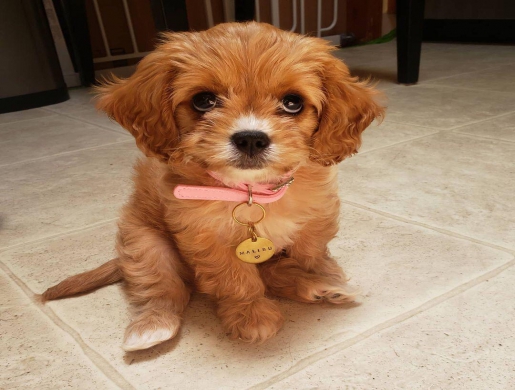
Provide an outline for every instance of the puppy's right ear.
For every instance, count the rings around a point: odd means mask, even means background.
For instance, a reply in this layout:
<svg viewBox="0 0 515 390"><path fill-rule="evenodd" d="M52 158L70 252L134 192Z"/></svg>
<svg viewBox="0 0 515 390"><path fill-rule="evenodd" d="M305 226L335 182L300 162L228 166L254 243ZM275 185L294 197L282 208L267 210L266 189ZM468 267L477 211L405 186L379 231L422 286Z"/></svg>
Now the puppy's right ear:
<svg viewBox="0 0 515 390"><path fill-rule="evenodd" d="M117 78L96 88L98 94L97 109L106 112L109 117L115 120L135 137L137 145L147 156L154 156L165 162L169 161L170 155L178 140L179 136L173 114L174 108L172 98L171 85L174 73L167 55L162 49L158 49L145 57L139 64L136 71L130 78L121 80Z"/></svg>

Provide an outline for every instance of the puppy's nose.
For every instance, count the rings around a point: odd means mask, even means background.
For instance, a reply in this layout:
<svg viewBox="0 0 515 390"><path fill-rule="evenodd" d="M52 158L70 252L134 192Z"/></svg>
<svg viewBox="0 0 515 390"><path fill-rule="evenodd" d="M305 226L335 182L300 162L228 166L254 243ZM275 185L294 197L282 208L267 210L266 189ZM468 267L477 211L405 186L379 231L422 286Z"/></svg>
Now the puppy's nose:
<svg viewBox="0 0 515 390"><path fill-rule="evenodd" d="M235 133L231 138L231 142L235 145L237 149L251 157L256 155L264 151L270 144L270 140L268 136L264 132L252 130L245 130Z"/></svg>

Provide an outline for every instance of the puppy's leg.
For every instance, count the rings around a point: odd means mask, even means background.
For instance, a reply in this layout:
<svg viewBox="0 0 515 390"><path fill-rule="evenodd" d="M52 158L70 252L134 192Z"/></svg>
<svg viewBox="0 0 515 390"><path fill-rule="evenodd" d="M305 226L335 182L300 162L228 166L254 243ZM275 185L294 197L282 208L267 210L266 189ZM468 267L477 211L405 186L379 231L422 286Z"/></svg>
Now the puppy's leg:
<svg viewBox="0 0 515 390"><path fill-rule="evenodd" d="M149 228L123 225L120 230L118 241L118 250L120 257L120 268L124 276L127 296L134 309L134 318L126 330L123 348L128 351L145 349L174 337L178 332L181 321L181 316L190 298L190 289L184 282L187 277L187 271L181 262L178 254L172 243L160 233Z"/></svg>
<svg viewBox="0 0 515 390"><path fill-rule="evenodd" d="M334 260L329 258L318 261L329 262L327 268L334 268L329 275L318 274L307 271L302 262L290 257L286 257L273 261L263 263L260 268L262 278L266 285L269 292L275 295L306 303L320 303L324 301L336 304L351 302L354 300L355 292L346 285L346 280L342 271L336 263L332 264Z"/></svg>
<svg viewBox="0 0 515 390"><path fill-rule="evenodd" d="M282 325L283 318L277 304L272 300L265 297L265 287L255 265L243 262L237 258L234 252L234 248L220 246L217 239L210 240L204 236L201 243L199 239L195 244L197 250L190 255L184 253L195 265L196 286L199 291L211 295L218 303L217 313L221 320L225 330L231 338L240 339L247 342L263 342L276 334ZM189 241L185 237L177 241L181 242L194 242L194 238L190 236ZM210 241L214 245L208 245Z"/></svg>
<svg viewBox="0 0 515 390"><path fill-rule="evenodd" d="M337 220L333 217L326 217L314 221L306 226L300 233L296 241L288 251L288 257L279 258L275 261L266 262L260 265L260 273L268 289L272 294L303 302L318 303L325 301L336 304L344 303L353 301L356 293L346 285L347 279L342 269L330 255L326 245L333 238L337 231Z"/></svg>

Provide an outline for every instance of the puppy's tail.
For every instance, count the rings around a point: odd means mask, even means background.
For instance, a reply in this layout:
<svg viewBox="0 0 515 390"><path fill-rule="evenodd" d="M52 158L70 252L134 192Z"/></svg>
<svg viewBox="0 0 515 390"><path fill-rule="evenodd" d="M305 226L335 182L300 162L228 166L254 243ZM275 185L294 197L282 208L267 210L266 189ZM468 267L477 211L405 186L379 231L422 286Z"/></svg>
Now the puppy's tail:
<svg viewBox="0 0 515 390"><path fill-rule="evenodd" d="M97 268L68 278L56 285L46 290L40 297L42 302L58 299L81 293L87 292L100 287L120 281L123 278L117 264L118 258L115 258Z"/></svg>

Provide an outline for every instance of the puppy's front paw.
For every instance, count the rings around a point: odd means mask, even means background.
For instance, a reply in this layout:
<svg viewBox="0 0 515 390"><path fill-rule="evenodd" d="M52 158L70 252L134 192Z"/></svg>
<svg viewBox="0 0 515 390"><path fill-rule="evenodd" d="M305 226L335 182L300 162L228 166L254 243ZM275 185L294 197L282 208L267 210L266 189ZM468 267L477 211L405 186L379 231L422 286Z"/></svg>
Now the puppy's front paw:
<svg viewBox="0 0 515 390"><path fill-rule="evenodd" d="M143 314L133 320L126 330L124 339L123 348L126 351L132 351L146 349L172 338L176 335L180 327L180 318L172 314L166 315L147 315Z"/></svg>
<svg viewBox="0 0 515 390"><path fill-rule="evenodd" d="M322 284L314 284L309 288L307 292L309 297L312 302L321 302L325 301L334 304L340 304L354 302L359 291L350 287L346 285L338 286L326 284L320 283Z"/></svg>
<svg viewBox="0 0 515 390"><path fill-rule="evenodd" d="M230 337L234 339L240 339L246 342L253 343L261 343L276 335L284 321L283 317L277 305L274 301L264 298L259 298L258 300L247 302L231 302L221 303L218 310L218 314L226 331L228 332Z"/></svg>

